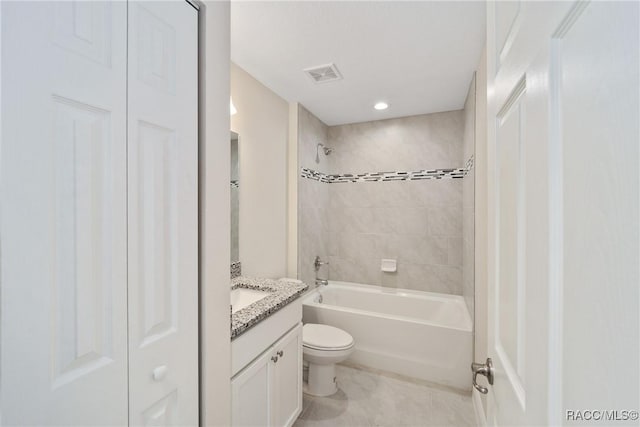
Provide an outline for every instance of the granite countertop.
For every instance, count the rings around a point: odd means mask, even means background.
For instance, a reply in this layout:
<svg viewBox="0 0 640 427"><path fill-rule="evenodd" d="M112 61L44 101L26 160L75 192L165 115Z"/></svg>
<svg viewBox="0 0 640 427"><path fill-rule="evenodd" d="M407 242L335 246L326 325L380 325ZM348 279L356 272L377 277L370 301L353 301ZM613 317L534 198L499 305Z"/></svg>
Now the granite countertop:
<svg viewBox="0 0 640 427"><path fill-rule="evenodd" d="M243 288L270 292L270 294L258 301L232 314L231 319L231 338L232 340L297 298L308 289L308 285L301 282L294 282L283 280L277 280L261 278L253 278L241 276L231 280L231 290L239 288Z"/></svg>

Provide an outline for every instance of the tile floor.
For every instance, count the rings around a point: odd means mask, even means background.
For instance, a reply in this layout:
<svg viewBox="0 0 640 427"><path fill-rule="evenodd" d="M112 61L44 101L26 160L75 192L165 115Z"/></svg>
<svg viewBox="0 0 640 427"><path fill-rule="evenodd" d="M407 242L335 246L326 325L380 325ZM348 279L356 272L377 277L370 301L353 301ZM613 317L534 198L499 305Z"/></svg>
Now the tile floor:
<svg viewBox="0 0 640 427"><path fill-rule="evenodd" d="M336 426L347 426L351 427L370 426L475 426L475 417L470 394L464 394L399 379L395 377L344 366L338 365L337 372L339 390L335 395L323 398L304 395L303 402L303 410L293 427Z"/></svg>

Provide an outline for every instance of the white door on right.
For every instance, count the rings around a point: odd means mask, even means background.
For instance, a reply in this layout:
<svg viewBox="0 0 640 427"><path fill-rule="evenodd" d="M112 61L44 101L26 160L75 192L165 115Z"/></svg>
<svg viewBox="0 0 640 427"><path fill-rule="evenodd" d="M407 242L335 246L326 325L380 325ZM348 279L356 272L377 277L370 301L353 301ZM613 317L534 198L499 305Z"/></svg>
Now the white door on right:
<svg viewBox="0 0 640 427"><path fill-rule="evenodd" d="M639 262L639 89L639 6L637 2L579 2L489 2L487 11L489 223L489 350L495 368L495 384L490 388L487 411L489 425L535 425L566 424L594 413L578 412L592 410L619 410L595 414L607 424L607 417L624 417L624 409L639 410Z"/></svg>

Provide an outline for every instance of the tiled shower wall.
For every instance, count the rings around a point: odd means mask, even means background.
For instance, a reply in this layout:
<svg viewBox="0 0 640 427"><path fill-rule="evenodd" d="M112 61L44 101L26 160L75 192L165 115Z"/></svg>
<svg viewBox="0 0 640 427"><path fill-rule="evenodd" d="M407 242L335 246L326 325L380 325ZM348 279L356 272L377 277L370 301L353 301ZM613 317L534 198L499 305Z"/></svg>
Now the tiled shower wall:
<svg viewBox="0 0 640 427"><path fill-rule="evenodd" d="M330 276L332 280L348 281L393 287L454 294L462 294L462 218L461 214L462 192L462 179L444 178L411 181L338 183L329 184L330 200L329 236ZM428 170L462 167L462 149L463 121L462 111L450 112L330 127L329 132L329 145L335 149L329 163L331 174ZM380 263L383 258L397 259L397 273L381 273Z"/></svg>
<svg viewBox="0 0 640 427"><path fill-rule="evenodd" d="M458 169L465 166L463 141L465 125L464 110L332 127L327 127L301 106L299 114L299 167L330 175L321 178L332 183L299 177L299 278L312 284L315 276L311 265L316 254L330 259L329 278L334 280L463 295L463 176ZM410 172L423 171L412 176L432 179L383 181L389 174L377 175L378 172ZM397 273L381 273L380 263L383 258L397 259ZM316 145L319 141L335 149L330 156L320 155L320 163L315 163ZM358 182L338 182L330 174L341 175L340 180L358 180ZM403 174L391 174L392 179L403 179ZM354 177L365 173L372 174L361 178ZM320 277L326 278L326 272L321 270ZM379 179L374 182L363 182L368 179Z"/></svg>
<svg viewBox="0 0 640 427"><path fill-rule="evenodd" d="M475 253L474 249L475 239L475 217L474 213L475 207L475 169L473 166L473 160L475 156L475 136L476 90L475 76L474 74L467 96L464 107L464 126L463 149L463 157L465 161L472 160L469 164L470 167L463 181L462 196L462 210L463 222L462 245L462 288L463 286L462 294L472 318L474 314L475 276Z"/></svg>
<svg viewBox="0 0 640 427"><path fill-rule="evenodd" d="M308 283L314 282L313 258L317 255L330 261L330 267L320 269L319 277L334 280L462 295L473 314L473 207L474 181L473 177L475 86L473 82L463 110L363 123L328 127L303 107L299 106L299 166L306 178L298 178L299 221L298 264L299 278ZM379 264L383 258L397 259L397 273L383 273ZM316 149L318 142L332 147L334 152L327 157L321 151L316 159ZM407 176L427 179L406 179L401 172L418 172Z"/></svg>
<svg viewBox="0 0 640 427"><path fill-rule="evenodd" d="M329 185L315 180L298 177L298 278L308 284L313 284L315 280L315 272L313 266L314 259L318 255L324 260L328 259L329 237L328 218L329 196ZM299 167L322 171L328 170L327 158L324 154L320 154L316 163L316 149L318 142L327 145L327 137L328 127L303 107L298 106L298 161ZM324 266L319 273L320 278L328 278L328 269Z"/></svg>

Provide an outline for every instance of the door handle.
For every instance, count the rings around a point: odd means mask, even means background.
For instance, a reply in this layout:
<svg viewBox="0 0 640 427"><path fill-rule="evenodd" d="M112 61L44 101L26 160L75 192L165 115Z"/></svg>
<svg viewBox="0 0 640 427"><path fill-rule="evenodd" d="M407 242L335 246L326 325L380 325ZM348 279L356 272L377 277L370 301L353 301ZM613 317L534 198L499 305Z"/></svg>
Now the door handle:
<svg viewBox="0 0 640 427"><path fill-rule="evenodd" d="M168 369L166 365L162 365L155 368L152 373L152 376L155 381L160 381L164 379L167 373Z"/></svg>
<svg viewBox="0 0 640 427"><path fill-rule="evenodd" d="M487 358L486 363L475 363L475 362L471 364L471 369L473 373L473 387L483 394L488 394L488 388L478 384L477 381L477 377L479 374L486 377L490 385L493 385L494 381L494 372L492 360L491 358Z"/></svg>

